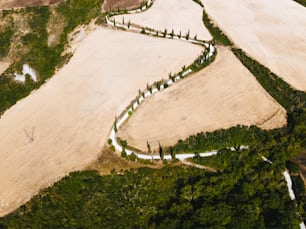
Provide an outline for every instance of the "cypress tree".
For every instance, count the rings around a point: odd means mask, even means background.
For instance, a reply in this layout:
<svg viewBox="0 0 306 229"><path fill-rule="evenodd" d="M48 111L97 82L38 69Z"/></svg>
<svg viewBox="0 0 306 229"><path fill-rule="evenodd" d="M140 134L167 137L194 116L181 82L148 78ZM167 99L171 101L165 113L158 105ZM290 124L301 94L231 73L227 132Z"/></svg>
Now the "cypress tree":
<svg viewBox="0 0 306 229"><path fill-rule="evenodd" d="M152 152L151 147L148 141L147 142L148 154L150 154L151 156Z"/></svg>
<svg viewBox="0 0 306 229"><path fill-rule="evenodd" d="M175 153L172 146L171 148L170 146L170 154L173 161L176 157L175 158Z"/></svg>
<svg viewBox="0 0 306 229"><path fill-rule="evenodd" d="M164 155L162 147L160 144L160 141L159 144L159 154L162 161L164 159Z"/></svg>

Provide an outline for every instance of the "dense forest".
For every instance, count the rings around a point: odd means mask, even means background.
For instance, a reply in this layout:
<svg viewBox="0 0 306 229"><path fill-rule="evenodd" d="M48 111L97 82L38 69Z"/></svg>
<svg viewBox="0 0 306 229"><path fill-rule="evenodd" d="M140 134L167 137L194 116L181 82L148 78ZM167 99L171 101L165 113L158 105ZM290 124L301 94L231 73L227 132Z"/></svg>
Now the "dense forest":
<svg viewBox="0 0 306 229"><path fill-rule="evenodd" d="M223 152L226 157L222 158L227 164L223 172L211 173L199 169L182 167L168 167L158 170L144 168L137 170L128 171L123 174L113 174L106 176L100 176L94 171L76 172L58 182L54 186L43 191L29 202L7 217L0 219L0 227L7 228L140 228L275 228L296 228L301 219L297 218L295 203L289 199L287 187L280 170L277 166L272 166L259 158L256 152L245 150L238 153ZM214 160L219 160L217 155Z"/></svg>

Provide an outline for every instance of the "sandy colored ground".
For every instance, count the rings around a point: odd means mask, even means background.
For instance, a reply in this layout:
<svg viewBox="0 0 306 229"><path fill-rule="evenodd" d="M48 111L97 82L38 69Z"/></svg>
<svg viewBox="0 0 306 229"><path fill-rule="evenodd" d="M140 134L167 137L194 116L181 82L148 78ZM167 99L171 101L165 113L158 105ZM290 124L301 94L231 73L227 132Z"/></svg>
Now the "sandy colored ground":
<svg viewBox="0 0 306 229"><path fill-rule="evenodd" d="M139 88L144 89L147 84L168 76L168 72L176 72L180 70L182 65L192 62L202 51L200 47L183 42L149 37L143 35L99 28L87 36L82 42L69 63L52 78L40 89L21 101L4 113L0 120L0 215L4 215L19 206L40 190L74 170L82 169L98 157L107 138L115 116L123 110L137 94Z"/></svg>
<svg viewBox="0 0 306 229"><path fill-rule="evenodd" d="M120 9L130 9L138 7L143 2L145 2L142 0L105 0L102 6L102 10L105 11L110 11Z"/></svg>
<svg viewBox="0 0 306 229"><path fill-rule="evenodd" d="M260 62L268 67L277 74L294 87L300 90L306 91L306 8L291 0L221 0L202 0L205 6L206 11L237 45L248 53Z"/></svg>
<svg viewBox="0 0 306 229"><path fill-rule="evenodd" d="M0 0L0 9L18 8L21 7L37 6L44 5L49 5L59 3L65 1L63 0Z"/></svg>
<svg viewBox="0 0 306 229"><path fill-rule="evenodd" d="M6 62L4 62L0 61L0 76L10 65L10 63Z"/></svg>
<svg viewBox="0 0 306 229"><path fill-rule="evenodd" d="M218 54L216 60L211 65L192 76L181 81L167 89L147 99L123 126L118 132L118 136L123 139L127 140L128 144L143 151L147 151L147 141L149 141L152 148L157 148L159 140L163 146L173 145L179 140L202 131L211 131L223 128L229 128L238 124L249 125L256 125L265 129L277 128L286 124L286 111L269 96L250 73L229 50L223 47L218 47Z"/></svg>
<svg viewBox="0 0 306 229"><path fill-rule="evenodd" d="M200 6L191 0L182 0L178 1L170 0L155 0L152 7L147 11L139 14L121 15L114 17L117 21L121 22L124 16L125 23L129 21L133 23L147 27L156 29L162 31L166 30L170 33L173 29L176 35L181 31L182 35L185 35L189 29L190 33L190 37L194 37L197 33L197 39L209 40L212 38L210 34L203 24L202 19L202 10Z"/></svg>

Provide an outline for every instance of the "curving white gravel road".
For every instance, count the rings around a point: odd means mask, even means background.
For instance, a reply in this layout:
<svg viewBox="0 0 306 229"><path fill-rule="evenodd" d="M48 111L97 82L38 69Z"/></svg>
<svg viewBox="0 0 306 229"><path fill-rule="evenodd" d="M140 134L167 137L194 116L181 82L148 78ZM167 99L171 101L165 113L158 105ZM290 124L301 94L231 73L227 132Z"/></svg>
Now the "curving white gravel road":
<svg viewBox="0 0 306 229"><path fill-rule="evenodd" d="M121 116L120 118L116 120L116 125L117 126L113 125L109 138L112 142L112 144L117 152L122 152L123 149L121 145L117 142L116 131L129 117L129 113L134 111L143 101L152 95L156 93L165 89L163 84L162 84L159 91L156 87L152 88L152 93L149 91L144 92L143 96L139 97L139 102L132 102L132 107L128 108ZM172 36L168 34L164 37L161 33L159 36L166 38L172 39L176 39L186 41L191 43L196 44L202 45L208 49L207 55L203 56L203 62L207 59L213 56L215 52L215 47L208 42L196 40L192 38L188 39L182 37ZM106 21L108 25L130 31L137 32L141 32L142 28L136 25L132 24L128 25L122 22L116 22L113 18L106 17ZM160 155L151 155L141 154L131 150L125 149L127 155L135 154L138 158L147 160L151 160L160 159ZM174 79L174 81L170 79L164 82L170 86L184 77L194 72L189 68L182 72L180 76L179 73ZM177 159L182 160L194 157L196 154L179 154L175 156ZM127 12L130 13L141 12L146 10L152 6L153 2L151 1L147 5L140 9L129 11ZM215 155L217 154L217 151L211 151L213 152L200 153L200 157L205 157ZM146 32L149 35L156 35L156 32L153 31L153 29L147 29ZM165 155L164 159L170 160L172 155Z"/></svg>

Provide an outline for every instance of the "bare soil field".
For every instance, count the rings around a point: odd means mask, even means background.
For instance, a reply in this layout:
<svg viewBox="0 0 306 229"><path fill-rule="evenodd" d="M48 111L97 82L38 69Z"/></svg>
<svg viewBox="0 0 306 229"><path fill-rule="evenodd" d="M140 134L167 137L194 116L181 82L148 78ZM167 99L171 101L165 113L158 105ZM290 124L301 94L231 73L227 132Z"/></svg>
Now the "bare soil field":
<svg viewBox="0 0 306 229"><path fill-rule="evenodd" d="M181 66L192 62L203 51L200 47L184 42L152 38L143 35L102 28L98 28L87 36L80 44L70 62L65 66L43 86L5 112L0 121L0 216L8 213L28 200L42 188L47 186L66 175L72 171L82 169L97 159L108 137L114 119L130 102L137 94L139 89L144 89L147 84L168 77L168 72L179 72Z"/></svg>
<svg viewBox="0 0 306 229"><path fill-rule="evenodd" d="M205 27L202 21L202 10L200 6L191 0L182 0L178 1L168 0L155 0L152 7L148 11L141 13L136 14L120 15L115 17L115 20L121 22L124 16L125 23L129 21L132 23L162 31L166 29L170 33L173 29L175 34L179 34L181 30L182 36L190 31L190 37L194 37L196 34L198 39L208 40L212 39L211 35Z"/></svg>
<svg viewBox="0 0 306 229"><path fill-rule="evenodd" d="M291 0L226 0L202 0L205 6L206 11L210 16L229 37L241 48L260 62L265 65L295 88L306 92L306 28L306 8Z"/></svg>
<svg viewBox="0 0 306 229"><path fill-rule="evenodd" d="M192 76L181 81L167 89L147 99L134 113L118 132L118 137L127 141L130 146L146 151L147 149L147 141L149 141L152 148L158 148L158 141L164 146L170 146L174 144L179 140L202 131L212 131L223 128L229 128L238 124L247 125L256 125L265 129L269 129L281 127L286 124L286 111L271 97L267 93L250 73L229 50L223 47L218 47L218 54L216 59L211 65Z"/></svg>
<svg viewBox="0 0 306 229"><path fill-rule="evenodd" d="M0 9L7 9L14 8L27 7L34 6L49 5L55 4L65 1L63 0L0 0Z"/></svg>
<svg viewBox="0 0 306 229"><path fill-rule="evenodd" d="M0 61L0 75L9 67L10 63L6 62L4 62Z"/></svg>
<svg viewBox="0 0 306 229"><path fill-rule="evenodd" d="M102 11L109 11L121 9L130 9L138 7L143 2L145 1L141 0L105 0L102 6Z"/></svg>

